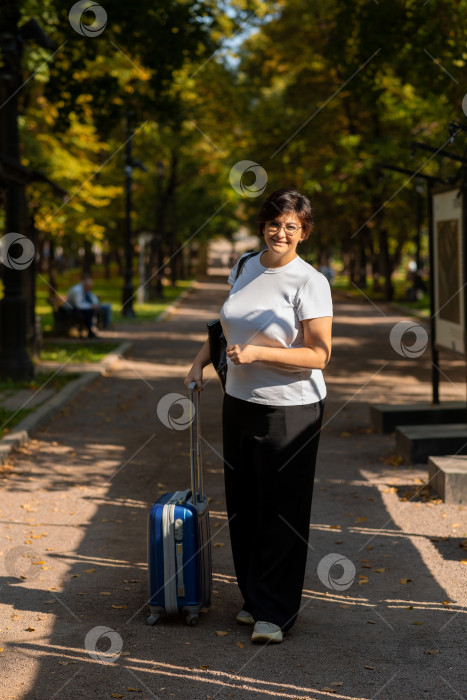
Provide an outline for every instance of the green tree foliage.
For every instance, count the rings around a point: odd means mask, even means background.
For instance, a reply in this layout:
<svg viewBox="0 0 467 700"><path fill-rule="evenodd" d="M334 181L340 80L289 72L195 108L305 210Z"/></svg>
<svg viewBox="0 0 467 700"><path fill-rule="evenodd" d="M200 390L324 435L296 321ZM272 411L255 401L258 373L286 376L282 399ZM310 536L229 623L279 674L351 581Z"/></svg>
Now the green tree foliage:
<svg viewBox="0 0 467 700"><path fill-rule="evenodd" d="M166 261L180 247L220 234L231 236L242 222L254 226L259 199L240 196L230 185L229 172L236 162L249 159L260 164L268 174L266 194L279 187L296 186L314 199L316 225L306 248L318 263L330 253L342 254L353 282L364 285L368 266L376 282L381 276L391 297L391 273L406 251L414 252L416 179L382 170L381 162L443 176L455 176L457 166L420 151L410 158L410 143L417 138L440 148L448 139L448 123L454 119L466 120L460 105L464 94L466 0L400 0L372 2L365 0L280 0L268 3L252 0L226 2L187 0L142 1L137 8L122 0L107 4L107 28L96 38L83 37L70 26L67 7L56 0L25 0L21 7L24 21L35 15L56 44L55 54L25 44L24 73L32 76L21 95L21 124L24 164L41 172L68 192L69 201L63 201L45 182L35 182L27 188L41 234L69 247L99 242L106 249L119 249L122 240L125 121L130 112L134 124L133 155L144 162L148 172L134 171L133 231L157 231L164 241ZM462 154L462 137L448 148Z"/></svg>

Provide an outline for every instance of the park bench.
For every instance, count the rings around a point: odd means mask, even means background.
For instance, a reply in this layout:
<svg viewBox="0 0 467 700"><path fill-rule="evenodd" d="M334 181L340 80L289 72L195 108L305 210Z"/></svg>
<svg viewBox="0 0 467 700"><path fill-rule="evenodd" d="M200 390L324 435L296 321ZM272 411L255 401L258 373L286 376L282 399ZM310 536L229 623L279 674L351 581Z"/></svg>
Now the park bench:
<svg viewBox="0 0 467 700"><path fill-rule="evenodd" d="M49 302L52 306L54 323L53 328L53 334L57 336L68 336L71 330L76 330L80 336L82 332L87 330L84 315L79 309L74 309L69 306L64 304L60 301L49 297ZM100 330L104 327L103 322L104 319L102 314L97 311L97 325Z"/></svg>

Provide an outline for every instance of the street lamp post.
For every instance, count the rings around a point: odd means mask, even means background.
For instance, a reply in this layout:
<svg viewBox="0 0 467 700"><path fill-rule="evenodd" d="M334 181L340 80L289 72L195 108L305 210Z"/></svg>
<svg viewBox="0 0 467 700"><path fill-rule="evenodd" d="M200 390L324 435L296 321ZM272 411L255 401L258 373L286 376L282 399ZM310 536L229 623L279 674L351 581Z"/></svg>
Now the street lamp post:
<svg viewBox="0 0 467 700"><path fill-rule="evenodd" d="M165 216L163 196L164 198L164 181L166 169L162 161L156 162L156 170L158 182L158 206L156 227L156 231L154 239L157 247L157 271L155 283L156 298L163 298L163 292L162 279L164 263L164 222Z"/></svg>
<svg viewBox="0 0 467 700"><path fill-rule="evenodd" d="M127 125L127 138L125 150L125 276L122 297L122 315L128 317L134 317L136 316L133 306L134 290L132 278L133 276L133 252L132 229L131 215L132 209L132 196L133 170L136 166L144 172L148 171L141 161L132 159L132 144L133 132L130 121L132 115L128 112L126 117Z"/></svg>
<svg viewBox="0 0 467 700"><path fill-rule="evenodd" d="M136 315L133 307L133 300L134 292L132 280L133 247L132 240L131 214L132 204L131 197L133 168L132 155L132 133L129 115L127 115L127 138L125 152L126 155L125 160L125 276L122 299L122 316L133 317Z"/></svg>

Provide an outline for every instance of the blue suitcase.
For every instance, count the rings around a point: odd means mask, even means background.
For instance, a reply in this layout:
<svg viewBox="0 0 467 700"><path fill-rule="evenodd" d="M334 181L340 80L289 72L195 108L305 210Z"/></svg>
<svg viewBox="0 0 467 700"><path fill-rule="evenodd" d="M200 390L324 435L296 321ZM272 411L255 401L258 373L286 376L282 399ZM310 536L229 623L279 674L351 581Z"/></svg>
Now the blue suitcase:
<svg viewBox="0 0 467 700"><path fill-rule="evenodd" d="M150 614L146 622L153 626L163 613L169 615L184 614L188 625L197 624L201 608L210 606L212 575L211 545L208 500L203 491L203 483L199 434L200 428L199 391L194 391L197 383L193 382L189 385L191 405L190 439L191 489L166 493L151 507L149 515L148 532L148 565L150 598L149 602ZM196 393L196 411L193 402Z"/></svg>

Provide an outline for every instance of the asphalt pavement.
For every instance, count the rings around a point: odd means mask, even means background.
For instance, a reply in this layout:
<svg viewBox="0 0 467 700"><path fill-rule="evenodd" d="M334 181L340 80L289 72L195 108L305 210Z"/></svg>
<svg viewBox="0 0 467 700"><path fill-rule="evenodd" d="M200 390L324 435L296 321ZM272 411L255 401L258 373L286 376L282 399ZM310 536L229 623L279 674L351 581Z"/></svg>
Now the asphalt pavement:
<svg viewBox="0 0 467 700"><path fill-rule="evenodd" d="M206 491L210 497L213 564L213 606L202 612L198 627L187 627L182 619L162 619L154 628L145 624L148 608L146 533L148 508L163 492L189 487L188 430L183 425L184 376L205 336L206 321L216 317L228 290L224 277L201 278L183 302L165 321L120 328L115 335L134 344L130 354L84 389L0 467L0 574L0 698L37 700L97 698L180 698L184 700L280 698L404 699L455 699L467 697L465 654L467 550L467 508L445 504L429 488L426 465L403 465L394 451L394 436L371 433L368 403L430 400L431 363L428 350L417 358L404 356L391 345L390 330L405 318L388 305L373 305L362 296L356 300L334 295L335 311L333 356L325 374L328 390L313 501L307 570L299 619L281 645L251 645L250 629L234 623L241 599L235 583L223 491L221 428L222 390L210 367L202 396L202 442ZM441 400L465 398L465 363L442 353Z"/></svg>

